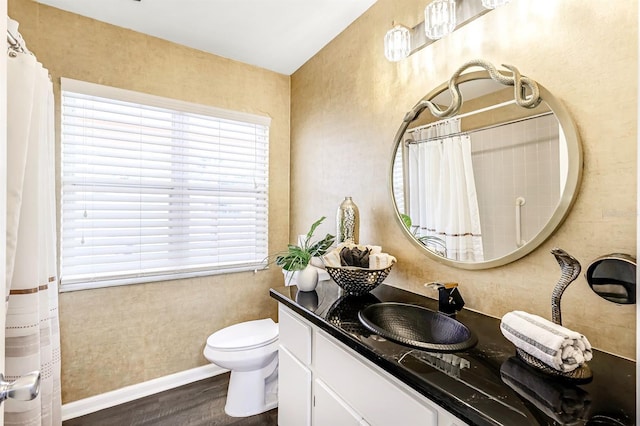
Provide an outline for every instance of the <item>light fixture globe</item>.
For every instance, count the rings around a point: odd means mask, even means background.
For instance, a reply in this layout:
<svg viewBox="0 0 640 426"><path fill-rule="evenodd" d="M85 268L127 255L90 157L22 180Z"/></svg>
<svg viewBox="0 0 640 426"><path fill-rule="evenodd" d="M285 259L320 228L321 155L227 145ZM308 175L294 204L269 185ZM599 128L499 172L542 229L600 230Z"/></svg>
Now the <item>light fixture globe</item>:
<svg viewBox="0 0 640 426"><path fill-rule="evenodd" d="M425 33L427 37L433 40L437 40L452 32L456 26L456 0L435 0L426 7L424 12L425 16Z"/></svg>
<svg viewBox="0 0 640 426"><path fill-rule="evenodd" d="M503 6L509 3L512 0L482 0L482 4L485 8L490 9L495 9L495 8Z"/></svg>
<svg viewBox="0 0 640 426"><path fill-rule="evenodd" d="M384 40L384 50L385 56L389 61L396 62L409 56L410 50L410 32L407 27L398 24L386 33Z"/></svg>

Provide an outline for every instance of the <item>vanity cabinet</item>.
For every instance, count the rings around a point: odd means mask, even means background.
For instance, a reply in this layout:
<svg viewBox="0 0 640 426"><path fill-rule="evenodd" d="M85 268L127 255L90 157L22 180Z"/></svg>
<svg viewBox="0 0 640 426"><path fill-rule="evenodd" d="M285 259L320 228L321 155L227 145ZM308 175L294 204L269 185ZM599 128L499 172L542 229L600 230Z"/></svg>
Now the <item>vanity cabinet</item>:
<svg viewBox="0 0 640 426"><path fill-rule="evenodd" d="M331 426L336 425L375 425L465 426L463 422L358 354L280 303L279 308L280 340L279 363L279 401L278 424L282 426L295 425Z"/></svg>

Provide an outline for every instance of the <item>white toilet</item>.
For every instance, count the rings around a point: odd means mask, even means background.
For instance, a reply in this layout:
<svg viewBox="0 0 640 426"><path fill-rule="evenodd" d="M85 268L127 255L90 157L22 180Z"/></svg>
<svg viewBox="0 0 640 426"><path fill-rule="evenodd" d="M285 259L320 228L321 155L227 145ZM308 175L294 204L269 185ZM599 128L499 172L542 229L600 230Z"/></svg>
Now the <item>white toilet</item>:
<svg viewBox="0 0 640 426"><path fill-rule="evenodd" d="M278 324L270 319L262 319L235 324L218 331L209 336L204 351L204 356L211 362L223 368L231 370L230 379L225 407L225 411L229 416L238 417L246 417L267 411L277 407Z"/></svg>

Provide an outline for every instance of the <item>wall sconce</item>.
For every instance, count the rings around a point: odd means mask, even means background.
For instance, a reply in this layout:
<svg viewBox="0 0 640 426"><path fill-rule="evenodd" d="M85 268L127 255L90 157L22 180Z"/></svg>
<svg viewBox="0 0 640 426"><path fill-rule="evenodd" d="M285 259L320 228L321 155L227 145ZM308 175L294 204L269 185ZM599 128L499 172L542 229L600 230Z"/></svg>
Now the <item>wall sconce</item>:
<svg viewBox="0 0 640 426"><path fill-rule="evenodd" d="M425 33L428 38L432 40L437 40L451 33L456 28L456 0L435 0L426 6L424 13L425 19L424 23L425 27Z"/></svg>
<svg viewBox="0 0 640 426"><path fill-rule="evenodd" d="M394 25L392 29L387 32L384 39L385 55L389 61L395 62L405 58L490 11L511 1L512 0L434 0L425 7L425 20L411 28L401 25Z"/></svg>
<svg viewBox="0 0 640 426"><path fill-rule="evenodd" d="M384 41L385 49L385 57L390 61L395 62L405 58L409 55L411 44L410 29L402 25L398 24L386 33Z"/></svg>
<svg viewBox="0 0 640 426"><path fill-rule="evenodd" d="M482 4L485 8L490 9L492 9L505 5L511 1L512 0L482 0Z"/></svg>

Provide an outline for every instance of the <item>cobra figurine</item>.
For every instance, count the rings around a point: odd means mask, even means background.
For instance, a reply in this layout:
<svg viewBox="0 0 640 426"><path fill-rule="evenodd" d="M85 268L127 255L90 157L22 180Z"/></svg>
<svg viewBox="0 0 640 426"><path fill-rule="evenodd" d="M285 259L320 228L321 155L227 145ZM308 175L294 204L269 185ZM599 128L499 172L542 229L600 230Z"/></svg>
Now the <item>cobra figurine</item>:
<svg viewBox="0 0 640 426"><path fill-rule="evenodd" d="M562 295L571 282L572 282L579 276L581 269L581 265L576 259L565 251L559 248L555 248L550 251L555 257L561 269L561 277L555 287L552 294L552 321L558 325L562 325L561 312L560 304Z"/></svg>

